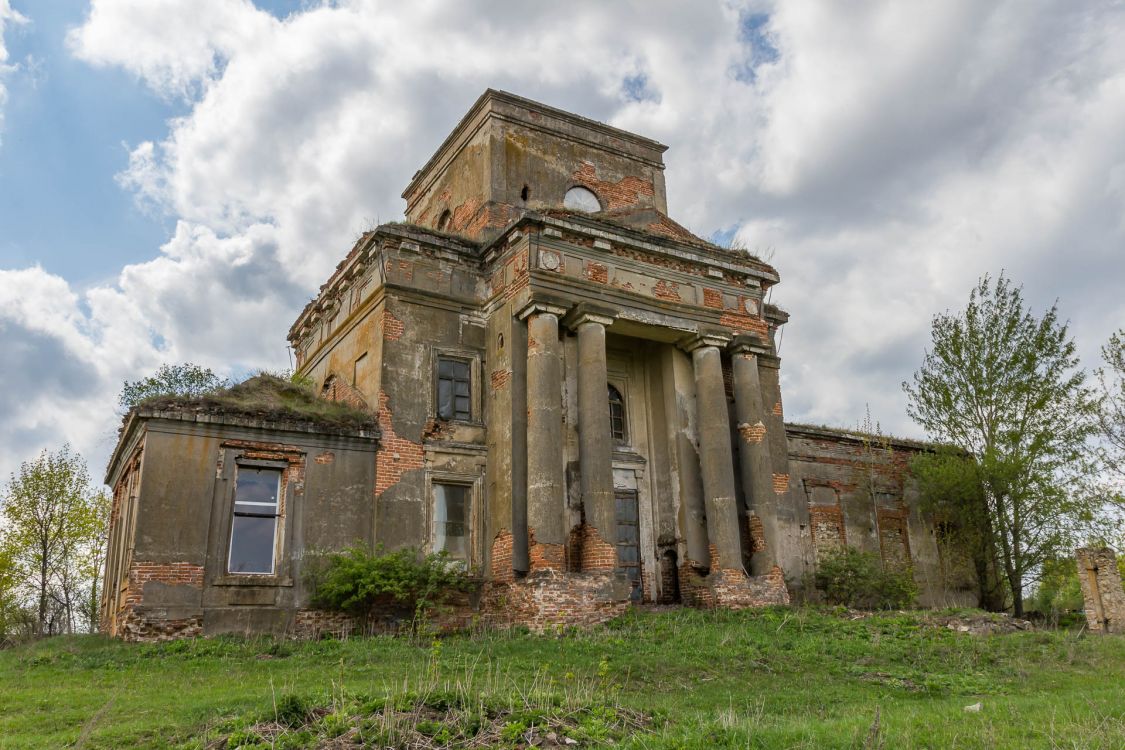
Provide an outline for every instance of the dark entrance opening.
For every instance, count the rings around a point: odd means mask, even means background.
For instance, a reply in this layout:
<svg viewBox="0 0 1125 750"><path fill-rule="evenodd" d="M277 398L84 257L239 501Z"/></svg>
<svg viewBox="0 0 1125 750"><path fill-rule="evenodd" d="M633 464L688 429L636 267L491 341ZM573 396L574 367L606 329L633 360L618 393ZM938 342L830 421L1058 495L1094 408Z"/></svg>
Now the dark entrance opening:
<svg viewBox="0 0 1125 750"><path fill-rule="evenodd" d="M615 497L617 533L616 542L619 567L626 575L632 585L630 601L641 602L643 595L639 549L639 525L638 494L636 490L616 490Z"/></svg>

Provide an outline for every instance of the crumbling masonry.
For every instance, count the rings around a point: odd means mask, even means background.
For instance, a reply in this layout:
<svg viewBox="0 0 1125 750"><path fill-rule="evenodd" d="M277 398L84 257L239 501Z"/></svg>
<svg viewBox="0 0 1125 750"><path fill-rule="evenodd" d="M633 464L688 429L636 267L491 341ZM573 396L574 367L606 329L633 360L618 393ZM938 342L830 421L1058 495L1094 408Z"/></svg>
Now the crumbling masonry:
<svg viewBox="0 0 1125 750"><path fill-rule="evenodd" d="M301 425L228 423L198 410L190 416L135 415L109 470L118 492L113 534L119 553L107 582L103 615L111 631L123 634L317 629L300 570L308 550L360 543L447 550L487 580L476 613L487 621L546 625L599 623L636 602L681 602L704 607L749 607L789 602L822 552L840 543L861 546L916 572L926 604L973 603L973 582L957 579L931 520L919 511L905 459L923 446L899 441L874 454L853 434L784 424L775 335L789 315L764 301L779 273L760 259L701 240L668 216L661 143L502 92L487 91L405 189L406 223L386 224L362 236L289 330L298 370L330 398L373 413L369 430L345 434ZM270 473L301 468L276 480L279 496L239 505ZM278 444L271 458L246 452L253 441ZM872 481L856 481L857 466ZM340 625L324 614L324 628Z"/></svg>

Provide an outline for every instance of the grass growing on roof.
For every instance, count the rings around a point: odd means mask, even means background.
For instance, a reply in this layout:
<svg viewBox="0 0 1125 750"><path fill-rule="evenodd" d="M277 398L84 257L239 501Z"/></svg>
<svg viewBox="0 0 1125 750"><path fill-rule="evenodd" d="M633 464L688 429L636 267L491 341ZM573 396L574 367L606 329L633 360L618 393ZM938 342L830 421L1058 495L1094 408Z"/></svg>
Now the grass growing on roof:
<svg viewBox="0 0 1125 750"><path fill-rule="evenodd" d="M6 748L80 746L87 748L236 746L319 747L360 732L400 731L395 737L424 735L432 747L453 746L456 738L487 730L499 747L517 747L528 731L573 732L581 746L639 748L1110 748L1125 747L1125 638L1048 630L976 637L929 623L940 616L920 612L875 614L861 619L828 610L775 608L757 611L638 611L589 632L563 630L540 636L518 630L457 636L434 641L381 637L302 643L226 638L131 646L94 636L58 638L0 652L0 746ZM980 702L979 713L964 709Z"/></svg>
<svg viewBox="0 0 1125 750"><path fill-rule="evenodd" d="M339 402L331 401L317 396L311 383L266 372L261 372L238 384L205 395L193 397L165 396L150 398L139 403L138 408L162 411L189 411L224 414L255 419L304 421L331 427L365 428L374 425L374 414Z"/></svg>

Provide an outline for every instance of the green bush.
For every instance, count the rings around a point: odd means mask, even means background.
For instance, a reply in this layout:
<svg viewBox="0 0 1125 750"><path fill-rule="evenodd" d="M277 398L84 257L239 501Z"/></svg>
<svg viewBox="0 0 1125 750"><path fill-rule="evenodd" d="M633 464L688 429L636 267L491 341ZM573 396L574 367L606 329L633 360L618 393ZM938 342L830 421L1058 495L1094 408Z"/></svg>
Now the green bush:
<svg viewBox="0 0 1125 750"><path fill-rule="evenodd" d="M900 570L884 567L877 555L843 546L819 558L814 580L815 585L828 603L863 609L896 609L911 605L919 594L910 569Z"/></svg>
<svg viewBox="0 0 1125 750"><path fill-rule="evenodd" d="M367 616L378 613L404 613L421 616L452 592L470 590L474 585L473 579L444 553L421 555L416 549L407 548L385 553L380 546L373 552L358 545L328 556L324 565L313 573L313 605L326 609L341 611L358 616Z"/></svg>

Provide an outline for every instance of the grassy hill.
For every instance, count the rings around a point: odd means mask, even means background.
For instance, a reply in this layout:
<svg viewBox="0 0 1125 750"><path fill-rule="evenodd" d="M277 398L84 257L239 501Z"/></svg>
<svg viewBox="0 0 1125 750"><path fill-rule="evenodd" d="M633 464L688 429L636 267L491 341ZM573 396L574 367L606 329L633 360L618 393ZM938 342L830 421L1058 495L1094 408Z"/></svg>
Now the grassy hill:
<svg viewBox="0 0 1125 750"><path fill-rule="evenodd" d="M715 748L1125 748L1125 638L1055 631L978 635L951 630L933 613L898 613L863 617L824 610L779 608L752 612L638 611L597 630L536 636L521 632L487 633L435 639L377 638L295 644L262 639L219 639L132 646L92 636L60 638L0 652L0 747L358 747L526 747L530 739L540 747Z"/></svg>

